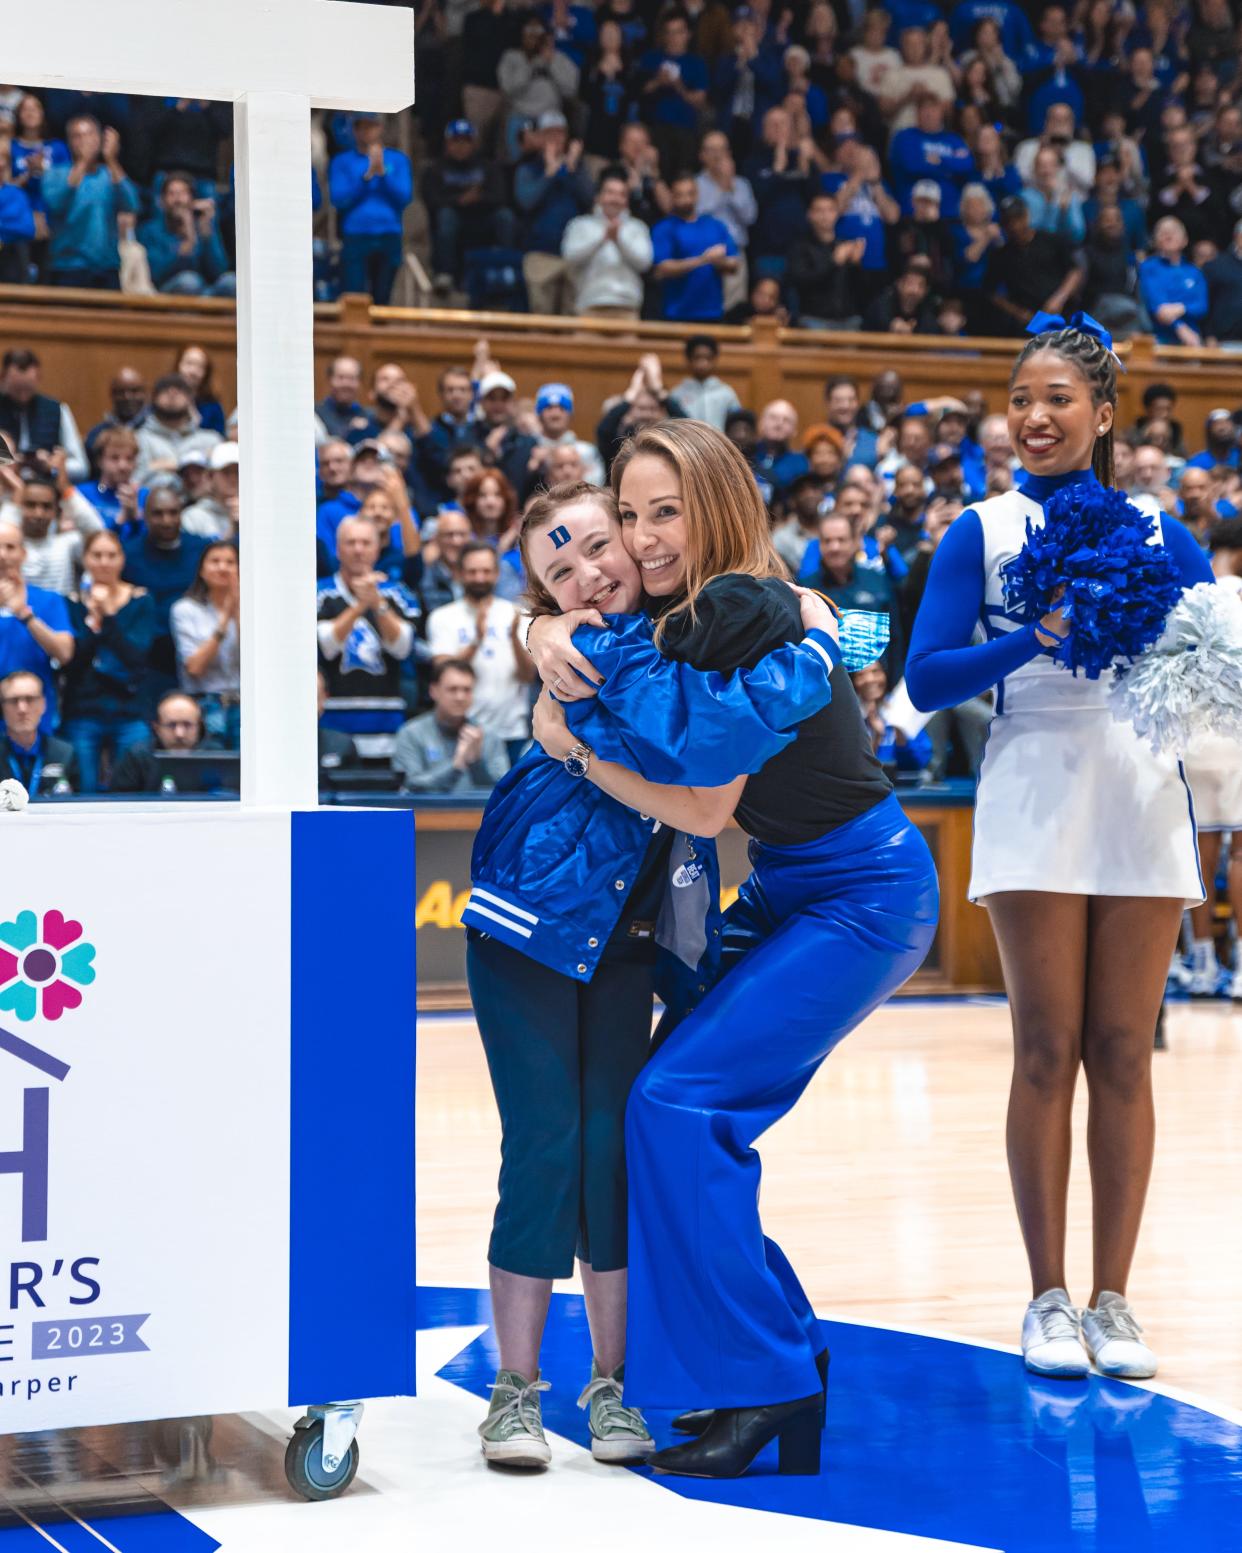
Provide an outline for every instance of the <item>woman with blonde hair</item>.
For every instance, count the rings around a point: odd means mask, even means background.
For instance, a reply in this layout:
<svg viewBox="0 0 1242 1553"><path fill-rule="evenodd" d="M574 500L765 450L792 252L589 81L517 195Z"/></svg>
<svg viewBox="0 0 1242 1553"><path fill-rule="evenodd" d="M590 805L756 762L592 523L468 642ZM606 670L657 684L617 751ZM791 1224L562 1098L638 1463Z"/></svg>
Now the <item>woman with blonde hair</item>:
<svg viewBox="0 0 1242 1553"><path fill-rule="evenodd" d="M669 745L683 747L680 775L658 785L569 746L557 760L534 748L496 785L483 815L472 857L470 899L463 913L471 996L501 1119L501 1173L487 1264L500 1367L479 1436L488 1463L540 1469L551 1460L541 1413L540 1346L554 1280L580 1268L593 1351L592 1371L579 1402L588 1412L593 1457L606 1463L641 1460L656 1448L640 1412L624 1402L627 1234L624 1123L627 1096L650 1048L653 987L673 1003L682 984L711 981L721 952L714 838L733 808L729 782L792 741L792 727L827 703L835 624L823 600L802 642L781 645L754 673L730 677L688 671L654 651L639 569L624 547L613 493L578 481L540 494L526 507L521 540L535 615L591 606L607 614L607 632L597 639L611 670L600 699L623 716L638 709Z"/></svg>
<svg viewBox="0 0 1242 1553"><path fill-rule="evenodd" d="M652 1465L666 1472L709 1477L739 1476L767 1442L779 1437L782 1471L818 1472L827 1360L811 1306L780 1249L763 1235L758 1213L759 1159L752 1146L797 1100L831 1049L918 968L932 942L939 909L935 869L921 836L905 817L876 758L839 648L833 651L829 705L798 724L795 739L752 775L734 780L726 796L751 842L752 871L722 929L724 979L700 986L666 1023L663 1042L630 1093L626 1132L630 1180L630 1255L627 1393L641 1407L695 1406L674 1425L700 1437L652 1456ZM637 562L657 623L654 642L667 659L725 675L751 666L774 647L803 636L800 604L769 538L767 514L747 465L724 435L700 422L670 421L641 432L620 453L612 470L626 548ZM630 710L607 706L605 698L576 699L562 711L544 697L536 714L535 735L551 755L572 744L588 771L595 758L675 781L665 730L650 726L641 697ZM569 699L600 680L588 635L568 640L586 617L578 613L532 625L531 652L557 697Z"/></svg>

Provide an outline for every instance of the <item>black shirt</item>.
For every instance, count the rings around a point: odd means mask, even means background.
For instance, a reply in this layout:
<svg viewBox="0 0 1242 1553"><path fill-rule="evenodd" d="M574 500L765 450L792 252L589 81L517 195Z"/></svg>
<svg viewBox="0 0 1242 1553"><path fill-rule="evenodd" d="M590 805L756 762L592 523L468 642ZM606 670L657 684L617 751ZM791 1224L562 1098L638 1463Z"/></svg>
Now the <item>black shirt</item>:
<svg viewBox="0 0 1242 1553"><path fill-rule="evenodd" d="M893 791L874 753L849 675L840 664L831 675L832 699L828 706L798 726L797 739L748 778L735 814L740 826L757 840L768 845L796 845L811 841L869 811ZM797 596L784 581L729 574L709 581L696 599L696 623L685 610L671 620L660 645L666 656L727 675L739 668L753 668L767 653L787 643L800 641L804 634Z"/></svg>
<svg viewBox="0 0 1242 1553"><path fill-rule="evenodd" d="M1073 266L1071 251L1061 240L1045 232L1036 231L1025 247L1009 242L990 253L985 287L992 292L1003 292L1013 303L1033 309L1040 309L1048 297L1060 287Z"/></svg>
<svg viewBox="0 0 1242 1553"><path fill-rule="evenodd" d="M1242 255L1231 248L1206 264L1203 272L1208 282L1210 305L1207 323L1209 331L1219 339L1234 341L1242 339Z"/></svg>
<svg viewBox="0 0 1242 1553"><path fill-rule="evenodd" d="M668 883L669 856L675 831L663 824L650 840L636 879L601 957L602 961L654 961L656 951L655 928Z"/></svg>

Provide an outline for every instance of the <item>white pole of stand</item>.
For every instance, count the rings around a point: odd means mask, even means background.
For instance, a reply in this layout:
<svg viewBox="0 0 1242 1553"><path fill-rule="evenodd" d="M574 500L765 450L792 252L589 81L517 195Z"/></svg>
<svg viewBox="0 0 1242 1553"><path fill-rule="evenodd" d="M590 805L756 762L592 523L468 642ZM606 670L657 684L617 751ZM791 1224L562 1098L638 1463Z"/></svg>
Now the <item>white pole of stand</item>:
<svg viewBox="0 0 1242 1553"><path fill-rule="evenodd" d="M294 93L245 92L236 102L238 394L241 489L240 493L242 800L249 805L306 808L317 804L317 747L314 529L305 516L315 510L314 471L310 99Z"/></svg>

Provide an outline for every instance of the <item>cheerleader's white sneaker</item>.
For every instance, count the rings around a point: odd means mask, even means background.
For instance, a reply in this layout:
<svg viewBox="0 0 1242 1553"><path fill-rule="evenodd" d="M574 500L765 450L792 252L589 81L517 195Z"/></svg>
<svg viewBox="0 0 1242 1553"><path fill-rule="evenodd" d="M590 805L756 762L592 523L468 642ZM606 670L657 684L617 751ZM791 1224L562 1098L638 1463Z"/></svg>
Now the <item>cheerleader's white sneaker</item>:
<svg viewBox="0 0 1242 1553"><path fill-rule="evenodd" d="M1154 1353L1142 1339L1142 1330L1125 1298L1113 1292L1103 1291L1096 1307L1085 1309L1082 1314L1082 1336L1099 1372L1110 1377L1128 1379L1145 1379L1156 1375L1158 1362Z"/></svg>
<svg viewBox="0 0 1242 1553"><path fill-rule="evenodd" d="M1081 1314L1072 1304L1066 1289L1056 1288L1047 1291L1028 1304L1022 1327L1021 1346L1026 1367L1033 1373L1067 1379L1085 1378L1090 1372L1090 1361L1081 1341Z"/></svg>
<svg viewBox="0 0 1242 1553"><path fill-rule="evenodd" d="M1217 996L1219 977L1219 969L1213 942L1209 940L1196 940L1193 947L1189 993L1192 998L1213 998Z"/></svg>

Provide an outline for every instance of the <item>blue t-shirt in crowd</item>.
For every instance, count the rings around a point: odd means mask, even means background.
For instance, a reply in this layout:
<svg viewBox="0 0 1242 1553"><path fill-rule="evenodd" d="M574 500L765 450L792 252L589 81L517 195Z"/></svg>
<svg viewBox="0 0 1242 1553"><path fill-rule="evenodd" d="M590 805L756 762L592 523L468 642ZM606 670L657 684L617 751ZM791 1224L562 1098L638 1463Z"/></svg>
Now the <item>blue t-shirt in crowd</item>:
<svg viewBox="0 0 1242 1553"><path fill-rule="evenodd" d="M1120 197L1116 203L1122 217L1128 247L1132 252L1147 248L1147 225L1144 210L1138 201L1129 197ZM1094 228L1099 216L1101 207L1099 201L1093 197L1086 200L1083 205L1083 216L1089 231Z"/></svg>
<svg viewBox="0 0 1242 1553"><path fill-rule="evenodd" d="M0 186L0 243L18 243L28 241L35 236L34 207L25 189L12 185Z"/></svg>
<svg viewBox="0 0 1242 1553"><path fill-rule="evenodd" d="M1008 163L1000 176L982 177L980 180L993 200L998 210L1005 199L1018 196L1022 193L1022 180L1016 168L1012 163Z"/></svg>
<svg viewBox="0 0 1242 1553"><path fill-rule="evenodd" d="M17 671L31 672L41 680L46 700L46 711L38 729L43 735L53 732L58 720L56 686L50 659L35 640L28 626L6 608L0 610L0 680ZM27 584L27 605L42 624L52 631L68 632L72 630L67 601L62 595Z"/></svg>
<svg viewBox="0 0 1242 1553"><path fill-rule="evenodd" d="M178 545L171 549L155 546L147 535L124 544L126 559L123 575L125 580L148 591L154 599L156 634L169 634L171 605L186 592L195 579L200 558L210 542L201 536L182 534Z"/></svg>
<svg viewBox="0 0 1242 1553"><path fill-rule="evenodd" d="M1152 317L1158 343L1180 344L1176 331L1179 322L1197 329L1208 312L1208 292L1206 280L1200 270L1186 261L1174 264L1154 254L1139 265L1139 280L1142 299ZM1174 324L1162 325L1156 317L1157 308L1170 303L1182 303L1186 313Z"/></svg>
<svg viewBox="0 0 1242 1553"><path fill-rule="evenodd" d="M782 494L796 479L809 472L809 462L805 455L794 449L778 451L761 441L756 448L753 464L756 474L767 481L778 494Z"/></svg>
<svg viewBox="0 0 1242 1553"><path fill-rule="evenodd" d="M865 186L860 186L846 210L842 211L837 223L836 236L842 240L863 239L865 246L860 266L863 270L878 271L887 270L886 241L886 229L878 206ZM848 180L843 172L826 172L821 175L821 189L835 196Z"/></svg>
<svg viewBox="0 0 1242 1553"><path fill-rule="evenodd" d="M929 134L913 125L894 134L889 149L889 159L895 191L905 214L912 214L912 189L917 180L930 179L937 184L942 193L941 215L949 220L957 216L960 199L960 188L976 174L975 162L969 148L959 135L946 131Z"/></svg>
<svg viewBox="0 0 1242 1553"><path fill-rule="evenodd" d="M138 517L136 521L128 522L123 531L119 522L121 511L120 498L115 490L99 482L91 481L77 484L76 489L96 510L109 530L120 533L123 540L140 537L145 530L142 516L148 492L144 486L137 492Z"/></svg>
<svg viewBox="0 0 1242 1553"><path fill-rule="evenodd" d="M639 72L645 76L658 74L665 62L677 67L682 82L689 91L706 91L710 82L705 60L692 53L675 56L659 51L648 51L639 60ZM698 124L698 111L670 86L652 93L645 99L649 113L649 122L657 125L696 129Z"/></svg>
<svg viewBox="0 0 1242 1553"><path fill-rule="evenodd" d="M955 52L961 53L973 46L975 29L983 20L995 21L1000 30L1002 47L1006 55L1015 62L1020 61L1035 39L1030 22L1020 7L1011 0L962 0L951 13L949 20L950 32Z"/></svg>
<svg viewBox="0 0 1242 1553"><path fill-rule="evenodd" d="M1188 459L1185 467L1211 470L1221 465L1233 469L1238 469L1242 464L1242 454L1236 444L1223 459L1218 459L1210 452L1205 450L1192 456Z"/></svg>
<svg viewBox="0 0 1242 1553"><path fill-rule="evenodd" d="M336 534L340 524L345 518L355 515L361 509L362 503L352 491L344 490L337 498L320 503L317 510L316 527L317 536L323 541L332 556L336 556Z"/></svg>
<svg viewBox="0 0 1242 1553"><path fill-rule="evenodd" d="M400 151L387 148L384 152L384 173L380 176L365 178L370 164L369 157L359 151L344 151L331 160L329 174L329 189L331 201L340 214L342 235L353 236L402 233L403 214L412 197L412 171L409 159Z"/></svg>
<svg viewBox="0 0 1242 1553"><path fill-rule="evenodd" d="M1042 133L1048 107L1055 103L1068 103L1074 111L1076 123L1082 123L1085 113L1085 98L1083 92L1073 77L1064 70L1056 70L1049 80L1040 85L1032 94L1028 104L1028 124L1032 135Z"/></svg>
<svg viewBox="0 0 1242 1553"><path fill-rule="evenodd" d="M596 41L598 34L595 14L593 8L583 5L572 5L568 7L568 25L563 29L558 29L555 22L553 5L545 4L536 13L552 33L558 50L568 56L582 69L585 64L588 51Z"/></svg>
<svg viewBox="0 0 1242 1553"><path fill-rule="evenodd" d="M929 0L893 0L885 7L891 18L889 41L895 46L899 42L902 31L911 28L929 29L938 21L943 19L941 8Z"/></svg>
<svg viewBox="0 0 1242 1553"><path fill-rule="evenodd" d="M714 266L705 264L684 274L663 280L663 316L670 321L718 321L723 316L723 288L720 274ZM737 246L724 224L713 216L701 215L691 222L671 215L656 225L652 234L654 267L667 260L682 260L698 256L717 245L723 245L730 256L738 255Z"/></svg>
<svg viewBox="0 0 1242 1553"><path fill-rule="evenodd" d="M71 167L71 157L64 142L54 138L38 145L25 145L15 139L11 144L11 166L13 179L21 178L37 158L40 165L40 171L29 175L23 187L34 210L46 210L42 193L42 159L46 153L49 166Z"/></svg>

